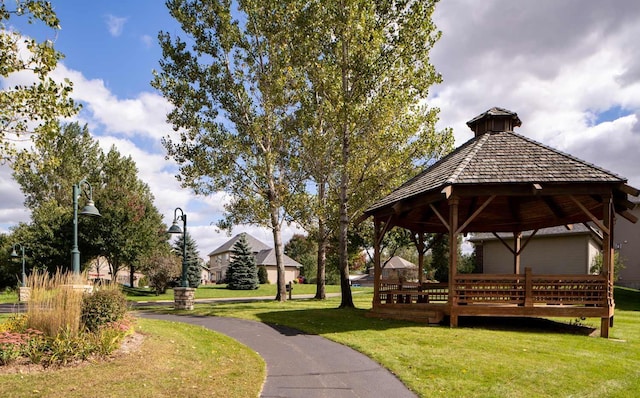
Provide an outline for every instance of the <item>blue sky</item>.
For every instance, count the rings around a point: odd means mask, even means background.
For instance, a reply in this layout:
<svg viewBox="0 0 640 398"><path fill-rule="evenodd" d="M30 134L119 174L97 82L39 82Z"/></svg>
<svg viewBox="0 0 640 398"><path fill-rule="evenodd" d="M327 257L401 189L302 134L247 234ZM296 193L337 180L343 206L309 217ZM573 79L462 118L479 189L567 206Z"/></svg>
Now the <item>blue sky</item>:
<svg viewBox="0 0 640 398"><path fill-rule="evenodd" d="M524 124L516 132L598 165L628 178L630 184L640 188L640 40L640 1L620 0L612 3L595 0L566 1L492 0L443 0L438 4L434 18L443 35L432 52L432 61L443 77L444 83L432 88L428 103L441 109L439 127L453 127L457 146L473 137L465 122L495 105L518 113ZM228 238L212 226L220 216L226 196L220 193L207 197L197 197L179 186L174 177L176 166L165 158L160 139L173 131L164 118L171 106L149 84L162 55L156 37L160 30L178 33L179 29L161 0L107 1L51 0L63 27L54 38L51 31L18 25L23 33L54 39L56 47L66 56L54 74L58 78L66 77L74 81L74 97L85 106L75 120L85 123L104 149L116 144L121 153L132 156L138 165L140 178L149 184L166 223L170 224L174 207L181 206L189 216L189 228L197 242L203 258ZM6 165L0 167L0 233L21 221L28 221L29 215L22 205L24 199ZM269 230L240 225L233 232L247 231L266 243L272 244ZM291 227L284 232L285 241L294 233ZM14 82L12 77L0 83L3 87Z"/></svg>

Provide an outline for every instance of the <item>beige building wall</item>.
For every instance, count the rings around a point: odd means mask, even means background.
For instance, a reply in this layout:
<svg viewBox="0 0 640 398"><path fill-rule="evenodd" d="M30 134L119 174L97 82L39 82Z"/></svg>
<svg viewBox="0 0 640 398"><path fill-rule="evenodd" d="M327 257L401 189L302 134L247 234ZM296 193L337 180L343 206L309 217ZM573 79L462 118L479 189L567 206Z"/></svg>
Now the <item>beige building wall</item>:
<svg viewBox="0 0 640 398"><path fill-rule="evenodd" d="M299 270L294 267L285 267L285 283L291 282L298 279L299 274ZM267 273L268 277L269 284L277 284L277 271L276 266L266 266Z"/></svg>
<svg viewBox="0 0 640 398"><path fill-rule="evenodd" d="M212 279L212 280L216 281L220 280L225 277L226 271L230 263L230 252L226 252L209 257L209 267Z"/></svg>
<svg viewBox="0 0 640 398"><path fill-rule="evenodd" d="M533 274L587 274L591 263L598 251L596 244L587 234L574 235L534 237L522 252L520 263L520 273L524 274L525 267L531 267ZM488 274L513 274L513 255L499 240L485 240L483 244L483 273ZM524 244L525 237L521 240Z"/></svg>
<svg viewBox="0 0 640 398"><path fill-rule="evenodd" d="M619 247L619 254L623 261L625 268L620 271L619 275L619 279L615 284L640 289L640 221L634 224L617 215L614 233L614 247ZM632 214L640 218L640 206L632 211Z"/></svg>

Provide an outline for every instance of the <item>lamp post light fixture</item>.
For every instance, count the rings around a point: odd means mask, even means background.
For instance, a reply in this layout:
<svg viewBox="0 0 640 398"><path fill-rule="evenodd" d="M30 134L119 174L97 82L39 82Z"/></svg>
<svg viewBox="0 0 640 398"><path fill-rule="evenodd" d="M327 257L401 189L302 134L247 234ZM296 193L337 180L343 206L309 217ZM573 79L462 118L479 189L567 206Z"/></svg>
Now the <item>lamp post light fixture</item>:
<svg viewBox="0 0 640 398"><path fill-rule="evenodd" d="M187 216L181 208L177 207L174 211L174 217L172 225L168 230L167 233L172 234L183 234L183 245L182 262L182 266L181 287L188 287L187 270L187 261L186 244L187 222ZM183 229L179 228L177 221L180 220L183 222ZM180 211L180 216L177 215L178 210Z"/></svg>
<svg viewBox="0 0 640 398"><path fill-rule="evenodd" d="M82 179L78 184L73 185L73 244L71 252L72 254L72 266L74 274L80 274L80 253L78 247L78 199L83 192L87 198L87 203L80 212L79 214L97 217L101 216L93 201L92 192L92 187L86 179ZM88 186L88 194L86 189Z"/></svg>
<svg viewBox="0 0 640 398"><path fill-rule="evenodd" d="M25 287L26 285L25 259L25 249L23 245L19 243L17 243L13 245L11 254L9 255L13 258L17 258L21 257L22 263L22 270L21 287ZM21 256L17 253L16 248L18 246L21 250Z"/></svg>

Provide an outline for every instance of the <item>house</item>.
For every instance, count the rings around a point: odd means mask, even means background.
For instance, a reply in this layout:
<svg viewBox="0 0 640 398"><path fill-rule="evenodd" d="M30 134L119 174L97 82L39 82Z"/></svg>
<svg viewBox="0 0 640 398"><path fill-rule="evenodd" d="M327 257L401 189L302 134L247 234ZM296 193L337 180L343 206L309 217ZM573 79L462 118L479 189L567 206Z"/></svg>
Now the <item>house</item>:
<svg viewBox="0 0 640 398"><path fill-rule="evenodd" d="M618 251L620 257L625 267L619 271L619 278L616 284L622 286L640 289L640 224L633 224L625 222L617 222L615 225L615 233L616 238L614 242L614 249ZM630 211L635 217L640 218L640 202L636 202L636 208Z"/></svg>
<svg viewBox="0 0 640 398"><path fill-rule="evenodd" d="M392 256L382 268L381 278L384 279L399 281L400 280L418 280L418 266L399 256Z"/></svg>
<svg viewBox="0 0 640 398"><path fill-rule="evenodd" d="M243 234L254 255L258 266L263 266L267 271L269 284L277 282L277 274L275 250L249 234L242 233L237 235L216 249L209 253L209 266L212 281L218 283L223 281L232 258L233 247ZM289 257L285 255L283 259L285 268L285 283L288 283L298 278L302 265Z"/></svg>
<svg viewBox="0 0 640 398"><path fill-rule="evenodd" d="M105 280L113 281L113 279L106 257L99 256L90 262L87 267L87 277L90 281ZM125 286L130 286L130 270L128 266L126 266L119 269L116 275L116 282ZM134 280L133 287L138 287L139 281L144 275L139 272L134 272Z"/></svg>
<svg viewBox="0 0 640 398"><path fill-rule="evenodd" d="M533 273L550 275L565 274L588 274L595 258L602 249L602 236L600 232L581 224L576 224L570 230L563 226L539 229L534 235L532 231L523 232L522 239L527 242L526 249L522 251L520 259L522 266L531 268ZM478 233L472 235L469 241L475 246L476 259L479 272L486 274L508 274L513 272L513 235L501 233L494 235L490 233Z"/></svg>

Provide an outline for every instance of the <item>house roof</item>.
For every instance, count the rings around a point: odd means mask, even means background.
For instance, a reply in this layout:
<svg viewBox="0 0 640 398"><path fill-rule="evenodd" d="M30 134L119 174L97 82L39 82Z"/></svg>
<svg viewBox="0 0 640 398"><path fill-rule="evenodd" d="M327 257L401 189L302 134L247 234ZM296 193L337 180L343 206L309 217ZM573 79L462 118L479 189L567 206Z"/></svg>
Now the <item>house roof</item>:
<svg viewBox="0 0 640 398"><path fill-rule="evenodd" d="M256 264L259 266L274 266L277 264L276 259L275 249L269 248L271 249L262 250L256 254ZM283 262L285 267L292 267L301 268L303 264L301 264L287 256L288 255L283 255Z"/></svg>
<svg viewBox="0 0 640 398"><path fill-rule="evenodd" d="M399 256L394 256L387 262L386 263L383 268L386 269L397 269L395 270L404 269L417 269L417 265L416 265L409 261Z"/></svg>
<svg viewBox="0 0 640 398"><path fill-rule="evenodd" d="M229 240L219 247L208 254L208 256L212 256L223 253L232 251L234 244L239 240L242 235L244 235L247 242L253 253L257 253L263 250L271 249L270 247L264 243L247 233L240 233Z"/></svg>
<svg viewBox="0 0 640 398"><path fill-rule="evenodd" d="M591 183L596 182L625 183L626 179L604 169L513 132L489 132L474 138L458 148L447 156L407 182L369 208L368 212L384 207L394 202L430 191L439 191L450 185L534 183Z"/></svg>
<svg viewBox="0 0 640 398"><path fill-rule="evenodd" d="M540 229L536 233L535 237L541 237L579 235L597 235L598 239L602 239L601 232L595 229L591 229L582 224L575 224L572 229L568 229L564 226L559 226ZM492 233L473 233L468 240L471 242L477 242L489 240L498 240ZM513 235L505 233L498 233L499 236L504 239L508 239L513 237ZM526 231L522 233L522 237L525 238L531 235L533 231Z"/></svg>

